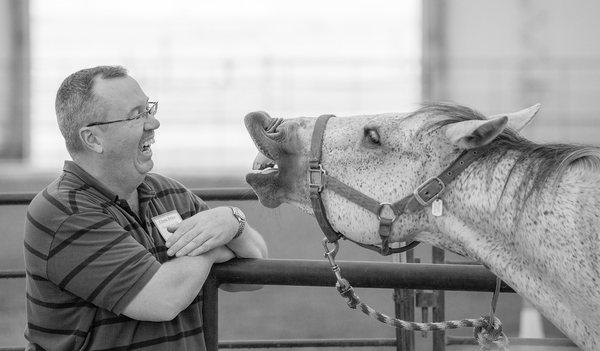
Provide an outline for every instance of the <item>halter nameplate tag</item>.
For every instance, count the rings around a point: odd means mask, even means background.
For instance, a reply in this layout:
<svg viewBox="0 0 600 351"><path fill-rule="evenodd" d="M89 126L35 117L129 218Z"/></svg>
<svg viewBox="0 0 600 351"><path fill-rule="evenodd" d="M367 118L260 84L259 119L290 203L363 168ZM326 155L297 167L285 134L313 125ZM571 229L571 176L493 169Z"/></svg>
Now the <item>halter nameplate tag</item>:
<svg viewBox="0 0 600 351"><path fill-rule="evenodd" d="M443 201L440 199L436 199L432 204L431 210L432 208L432 214L437 217L441 216L443 212Z"/></svg>

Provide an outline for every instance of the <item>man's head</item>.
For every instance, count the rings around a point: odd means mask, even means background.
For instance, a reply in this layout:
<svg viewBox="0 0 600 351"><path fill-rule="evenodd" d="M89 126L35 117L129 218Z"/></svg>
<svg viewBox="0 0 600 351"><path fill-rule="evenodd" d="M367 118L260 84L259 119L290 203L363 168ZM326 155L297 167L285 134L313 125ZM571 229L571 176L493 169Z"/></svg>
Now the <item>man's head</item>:
<svg viewBox="0 0 600 351"><path fill-rule="evenodd" d="M152 153L148 144L153 142L154 131L161 124L147 110L151 108L154 113L156 105L149 103L148 98L136 81L128 75L124 68L116 66L100 66L78 71L65 79L58 91L56 99L56 110L59 127L65 139L67 149L74 160L90 164L109 171L116 172L127 180L133 177L138 178L153 168Z"/></svg>

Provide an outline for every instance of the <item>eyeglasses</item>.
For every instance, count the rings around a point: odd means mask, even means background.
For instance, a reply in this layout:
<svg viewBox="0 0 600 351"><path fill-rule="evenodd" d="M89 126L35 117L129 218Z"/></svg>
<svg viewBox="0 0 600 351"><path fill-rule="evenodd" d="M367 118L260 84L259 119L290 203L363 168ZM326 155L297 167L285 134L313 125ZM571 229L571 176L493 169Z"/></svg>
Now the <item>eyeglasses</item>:
<svg viewBox="0 0 600 351"><path fill-rule="evenodd" d="M136 120L142 118L147 118L151 116L155 116L156 113L158 108L158 101L154 101L156 102L148 102L148 107L147 105L146 110L134 116L128 118L110 121L102 122L94 122L87 125L85 126L87 127L99 125L103 125L115 123L119 122L130 121Z"/></svg>

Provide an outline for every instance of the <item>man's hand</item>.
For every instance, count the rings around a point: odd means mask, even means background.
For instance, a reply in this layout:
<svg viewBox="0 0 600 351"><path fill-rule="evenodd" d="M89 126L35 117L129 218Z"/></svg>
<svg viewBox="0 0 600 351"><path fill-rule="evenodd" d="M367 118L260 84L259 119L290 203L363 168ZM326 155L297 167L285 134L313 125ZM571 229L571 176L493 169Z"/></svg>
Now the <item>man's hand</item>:
<svg viewBox="0 0 600 351"><path fill-rule="evenodd" d="M191 256L196 256L228 243L233 237L238 229L239 223L233 215L230 207L219 207L212 209L200 212L193 216L184 220L178 224L166 229L173 233L166 243L168 249L167 253L170 257L174 255L178 257L186 255Z"/></svg>

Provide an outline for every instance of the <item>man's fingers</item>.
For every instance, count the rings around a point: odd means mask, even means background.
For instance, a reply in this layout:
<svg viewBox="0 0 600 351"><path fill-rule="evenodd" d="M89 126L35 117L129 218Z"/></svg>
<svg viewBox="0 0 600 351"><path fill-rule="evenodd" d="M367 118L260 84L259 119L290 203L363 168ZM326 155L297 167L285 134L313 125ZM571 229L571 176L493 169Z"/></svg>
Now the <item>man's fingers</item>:
<svg viewBox="0 0 600 351"><path fill-rule="evenodd" d="M211 250L217 246L215 242L216 241L211 238L206 241L202 244L193 250L187 255L192 256L197 256L205 253Z"/></svg>
<svg viewBox="0 0 600 351"><path fill-rule="evenodd" d="M182 238L182 236L190 231L193 227L194 226L190 226L187 222L182 222L176 225L170 226L166 229L169 231L174 227L174 232L173 230L171 235L165 243L165 245L169 248L175 243Z"/></svg>
<svg viewBox="0 0 600 351"><path fill-rule="evenodd" d="M167 252L168 255L171 256L175 255L178 252L184 247L194 240L197 240L202 242L205 240L198 238L198 234L193 231L187 231L184 235L182 230L180 233L181 227L172 235L177 235L178 233L179 238L175 241L173 241Z"/></svg>
<svg viewBox="0 0 600 351"><path fill-rule="evenodd" d="M198 256L208 251L208 250L205 249L204 245L200 245L200 246L189 253L188 256Z"/></svg>
<svg viewBox="0 0 600 351"><path fill-rule="evenodd" d="M202 238L198 237L196 237L179 250L175 252L175 256L178 257L184 256L188 254L194 250L200 247L202 247L203 243Z"/></svg>

